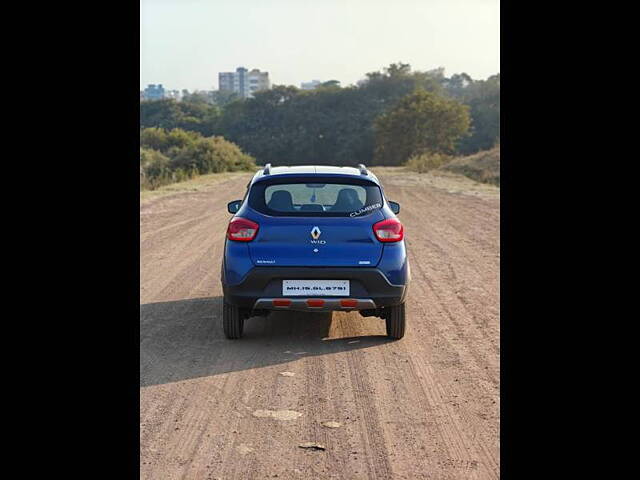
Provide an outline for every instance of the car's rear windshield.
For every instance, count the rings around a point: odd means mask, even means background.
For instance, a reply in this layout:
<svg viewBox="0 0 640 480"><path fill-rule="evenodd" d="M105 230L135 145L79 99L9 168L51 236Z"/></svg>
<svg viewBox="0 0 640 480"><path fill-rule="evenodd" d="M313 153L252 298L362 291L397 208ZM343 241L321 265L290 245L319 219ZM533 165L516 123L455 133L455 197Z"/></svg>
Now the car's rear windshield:
<svg viewBox="0 0 640 480"><path fill-rule="evenodd" d="M272 216L318 216L351 217L366 215L381 208L383 203L382 196L379 186L371 182L357 179L342 179L302 178L300 179L274 179L268 182L259 182L253 185L249 194L249 205L259 212Z"/></svg>

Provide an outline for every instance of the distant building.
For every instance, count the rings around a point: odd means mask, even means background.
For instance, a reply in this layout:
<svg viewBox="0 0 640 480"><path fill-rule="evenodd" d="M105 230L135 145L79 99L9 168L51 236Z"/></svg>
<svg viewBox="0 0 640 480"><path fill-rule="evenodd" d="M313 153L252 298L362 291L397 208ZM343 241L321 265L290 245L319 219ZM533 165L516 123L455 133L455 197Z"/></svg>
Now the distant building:
<svg viewBox="0 0 640 480"><path fill-rule="evenodd" d="M305 82L301 83L301 89L304 90L312 90L318 87L322 82L319 80L313 80L310 82Z"/></svg>
<svg viewBox="0 0 640 480"><path fill-rule="evenodd" d="M165 90L162 84L155 85L150 83L144 91L144 96L146 100L157 100L165 98Z"/></svg>
<svg viewBox="0 0 640 480"><path fill-rule="evenodd" d="M219 72L219 91L229 91L237 93L242 98L251 98L256 91L270 89L269 72L262 72L258 69L254 69L250 71L243 67L238 67L235 72Z"/></svg>

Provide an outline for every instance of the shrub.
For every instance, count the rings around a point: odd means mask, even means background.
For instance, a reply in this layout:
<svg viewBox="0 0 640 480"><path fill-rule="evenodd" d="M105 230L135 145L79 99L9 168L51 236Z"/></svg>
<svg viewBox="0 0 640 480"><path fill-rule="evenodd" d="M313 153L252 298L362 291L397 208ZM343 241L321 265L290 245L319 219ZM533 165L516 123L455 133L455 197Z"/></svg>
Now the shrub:
<svg viewBox="0 0 640 480"><path fill-rule="evenodd" d="M420 173L425 173L440 167L452 159L450 156L444 154L434 153L432 154L428 153L411 157L405 164L408 169Z"/></svg>
<svg viewBox="0 0 640 480"><path fill-rule="evenodd" d="M148 128L141 131L140 136L141 146L140 150L141 188L146 189L154 189L166 184L184 181L202 174L256 169L254 158L244 153L238 146L222 137L204 137L196 132L186 131L179 129L167 131L157 128Z"/></svg>
<svg viewBox="0 0 640 480"><path fill-rule="evenodd" d="M466 176L478 182L487 183L500 187L500 147L498 142L497 146L489 150L479 152L469 156L456 158L443 167L442 170L448 171Z"/></svg>
<svg viewBox="0 0 640 480"><path fill-rule="evenodd" d="M166 151L168 144L167 135L166 131L160 128L147 128L140 131L140 144L141 148L143 148L160 151L162 152Z"/></svg>
<svg viewBox="0 0 640 480"><path fill-rule="evenodd" d="M141 172L140 185L142 189L153 189L170 182L169 180L171 171L170 166L170 159L158 151L150 149L140 148L140 168Z"/></svg>

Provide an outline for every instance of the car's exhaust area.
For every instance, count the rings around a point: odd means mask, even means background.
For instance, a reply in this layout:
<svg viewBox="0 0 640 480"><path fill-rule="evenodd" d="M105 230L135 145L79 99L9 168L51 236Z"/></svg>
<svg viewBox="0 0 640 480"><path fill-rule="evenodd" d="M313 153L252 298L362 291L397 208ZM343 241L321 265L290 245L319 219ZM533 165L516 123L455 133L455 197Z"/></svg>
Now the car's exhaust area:
<svg viewBox="0 0 640 480"><path fill-rule="evenodd" d="M261 298L256 301L253 310L281 310L304 311L340 311L363 310L376 309L376 304L372 299L336 298L320 298L316 297L310 298L300 297L302 298Z"/></svg>

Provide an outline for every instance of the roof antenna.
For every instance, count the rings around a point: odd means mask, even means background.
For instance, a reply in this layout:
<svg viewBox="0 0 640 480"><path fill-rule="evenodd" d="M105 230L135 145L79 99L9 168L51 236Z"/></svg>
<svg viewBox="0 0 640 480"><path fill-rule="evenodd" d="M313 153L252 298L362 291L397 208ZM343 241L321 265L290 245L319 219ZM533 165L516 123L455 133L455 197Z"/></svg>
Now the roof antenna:
<svg viewBox="0 0 640 480"><path fill-rule="evenodd" d="M270 175L271 163L267 163L264 168L263 173L263 175Z"/></svg>
<svg viewBox="0 0 640 480"><path fill-rule="evenodd" d="M360 172L360 174L363 175L368 175L368 172L366 166L364 164L360 164L358 165Z"/></svg>

